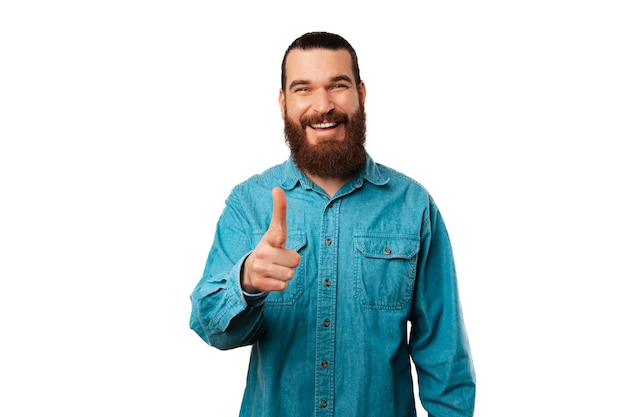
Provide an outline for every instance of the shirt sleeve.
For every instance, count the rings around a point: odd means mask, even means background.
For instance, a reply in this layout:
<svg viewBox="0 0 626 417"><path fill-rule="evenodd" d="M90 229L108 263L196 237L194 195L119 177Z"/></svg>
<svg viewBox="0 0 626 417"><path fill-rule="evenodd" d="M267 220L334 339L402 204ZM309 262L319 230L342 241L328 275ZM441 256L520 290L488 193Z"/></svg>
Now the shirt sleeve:
<svg viewBox="0 0 626 417"><path fill-rule="evenodd" d="M240 276L244 261L253 248L245 217L237 208L236 200L231 196L217 224L215 236L206 264L203 276L190 296L192 306L190 326L205 342L220 349L230 349L254 343L263 332L263 310L266 293L248 294L241 289Z"/></svg>
<svg viewBox="0 0 626 417"><path fill-rule="evenodd" d="M420 254L418 260L418 273L415 290L411 320L410 348L417 372L420 401L430 417L469 417L473 415L475 399L475 376L468 339L464 325L458 291L456 274L452 251L447 231L436 205L431 200L430 205L423 218Z"/></svg>

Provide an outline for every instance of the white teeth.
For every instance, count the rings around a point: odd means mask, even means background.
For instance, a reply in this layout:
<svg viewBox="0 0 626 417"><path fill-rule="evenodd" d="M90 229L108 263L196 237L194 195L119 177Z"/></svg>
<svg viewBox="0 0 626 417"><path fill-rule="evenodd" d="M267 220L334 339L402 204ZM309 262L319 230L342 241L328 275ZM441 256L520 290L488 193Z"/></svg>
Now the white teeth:
<svg viewBox="0 0 626 417"><path fill-rule="evenodd" d="M315 129L326 128L330 128L336 126L336 123L324 123L320 124L315 124L310 126Z"/></svg>

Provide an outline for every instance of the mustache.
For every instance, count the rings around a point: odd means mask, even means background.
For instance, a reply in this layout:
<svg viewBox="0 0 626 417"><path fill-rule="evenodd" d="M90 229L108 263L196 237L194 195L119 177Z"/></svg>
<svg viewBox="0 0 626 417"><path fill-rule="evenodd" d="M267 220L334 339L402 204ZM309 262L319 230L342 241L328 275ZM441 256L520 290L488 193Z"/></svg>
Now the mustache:
<svg viewBox="0 0 626 417"><path fill-rule="evenodd" d="M349 119L347 113L337 112L333 110L330 112L323 115L313 116L309 116L303 117L300 121L301 126L303 129L310 125L316 124L327 123L347 123Z"/></svg>

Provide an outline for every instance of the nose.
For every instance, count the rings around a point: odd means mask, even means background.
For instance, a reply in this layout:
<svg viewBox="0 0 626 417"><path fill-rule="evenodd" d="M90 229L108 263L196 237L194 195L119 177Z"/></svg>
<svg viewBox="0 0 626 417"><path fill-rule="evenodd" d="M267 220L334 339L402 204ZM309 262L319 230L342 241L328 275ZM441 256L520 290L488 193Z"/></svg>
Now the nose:
<svg viewBox="0 0 626 417"><path fill-rule="evenodd" d="M322 114L326 114L330 112L330 111L334 109L334 104L329 93L326 89L320 89L315 92L312 98L312 109L318 113Z"/></svg>

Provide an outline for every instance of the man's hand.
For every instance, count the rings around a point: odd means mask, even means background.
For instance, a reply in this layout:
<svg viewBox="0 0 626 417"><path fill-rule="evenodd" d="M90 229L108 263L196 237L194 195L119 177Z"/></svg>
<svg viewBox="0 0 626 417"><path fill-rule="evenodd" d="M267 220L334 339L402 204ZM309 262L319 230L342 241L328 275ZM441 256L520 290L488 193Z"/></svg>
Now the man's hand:
<svg viewBox="0 0 626 417"><path fill-rule="evenodd" d="M245 261L241 277L242 289L249 293L276 291L282 291L287 288L288 281L292 279L295 274L294 270L300 264L300 255L295 251L286 248L287 234L287 224L286 220L287 206L286 196L281 188L274 188L272 192L273 202L273 213L269 228L254 250Z"/></svg>

